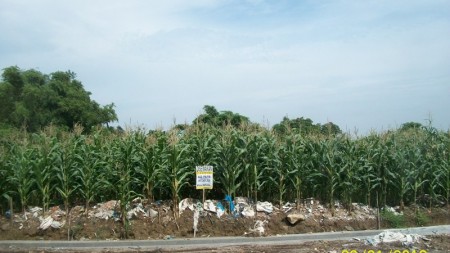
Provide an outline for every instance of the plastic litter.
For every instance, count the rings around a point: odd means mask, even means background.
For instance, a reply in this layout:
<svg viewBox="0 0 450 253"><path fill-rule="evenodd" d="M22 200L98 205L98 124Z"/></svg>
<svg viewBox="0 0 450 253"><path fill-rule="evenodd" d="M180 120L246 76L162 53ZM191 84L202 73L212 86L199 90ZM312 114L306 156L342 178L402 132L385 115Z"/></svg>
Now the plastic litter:
<svg viewBox="0 0 450 253"><path fill-rule="evenodd" d="M194 220L193 223L194 237L196 237L197 228L198 222L200 211L197 209L195 209L193 219Z"/></svg>
<svg viewBox="0 0 450 253"><path fill-rule="evenodd" d="M120 215L115 216L115 209L120 203L120 201L112 200L104 203L99 203L92 208L88 213L88 217L95 217L95 218L108 220L110 218L118 219L119 217L118 216Z"/></svg>
<svg viewBox="0 0 450 253"><path fill-rule="evenodd" d="M290 211L294 208L294 205L289 202L286 203L286 204L282 206L282 210L285 214L286 213Z"/></svg>
<svg viewBox="0 0 450 253"><path fill-rule="evenodd" d="M264 212L268 214L272 213L273 211L273 207L272 203L265 201L267 202L262 202L258 201L256 205L256 208L258 212Z"/></svg>
<svg viewBox="0 0 450 253"><path fill-rule="evenodd" d="M49 216L45 218L46 219L40 218L41 222L39 228L39 229L44 230L48 229L50 227L58 229L65 225L65 221L61 222L57 221L52 218L52 216Z"/></svg>
<svg viewBox="0 0 450 253"><path fill-rule="evenodd" d="M254 217L255 215L255 211L250 206L246 206L246 208L245 206L242 212L241 210L241 214L245 217Z"/></svg>
<svg viewBox="0 0 450 253"><path fill-rule="evenodd" d="M235 212L235 206L233 202L232 197L230 195L226 195L224 200L228 201L229 203L230 209L230 213L234 214Z"/></svg>
<svg viewBox="0 0 450 253"><path fill-rule="evenodd" d="M43 208L39 207L36 206L36 207L29 208L29 212L34 214L35 213L42 212Z"/></svg>
<svg viewBox="0 0 450 253"><path fill-rule="evenodd" d="M192 211L194 211L195 207L195 206L192 199L188 198L184 199L179 203L179 214L181 215L183 211L187 209L188 208Z"/></svg>
<svg viewBox="0 0 450 253"><path fill-rule="evenodd" d="M209 211L215 213L217 212L217 209L212 200L206 200L203 204L203 208L204 210Z"/></svg>
<svg viewBox="0 0 450 253"><path fill-rule="evenodd" d="M158 213L158 211L156 211L151 208L149 208L149 210L147 212L147 216L148 216L153 219L153 218L157 217Z"/></svg>
<svg viewBox="0 0 450 253"><path fill-rule="evenodd" d="M404 234L400 232L397 232L385 231L371 238L366 239L366 244L369 244L373 246L377 246L380 243L401 242L404 246L410 246L419 241L419 240L424 237L417 234Z"/></svg>
<svg viewBox="0 0 450 253"><path fill-rule="evenodd" d="M262 236L265 232L265 230L264 225L269 222L266 219L265 221L257 220L254 225L253 228L250 228L250 233L245 233L248 234L252 233L256 233L260 236Z"/></svg>
<svg viewBox="0 0 450 253"><path fill-rule="evenodd" d="M222 204L221 202L217 202L216 207L218 208L216 209L217 211L216 213L218 218L219 218L225 213L225 209Z"/></svg>
<svg viewBox="0 0 450 253"><path fill-rule="evenodd" d="M40 225L39 228L40 229L45 230L49 227L50 227L53 221L53 218L50 216L48 216L48 217L42 220Z"/></svg>
<svg viewBox="0 0 450 253"><path fill-rule="evenodd" d="M139 203L136 207L127 212L127 219L129 219L129 220L133 218L133 217L137 217L139 212L140 213L146 214L144 213L146 213L141 203Z"/></svg>
<svg viewBox="0 0 450 253"><path fill-rule="evenodd" d="M57 221L53 221L50 226L53 228L59 229L59 227L60 229L63 225L64 227L65 221L61 222Z"/></svg>

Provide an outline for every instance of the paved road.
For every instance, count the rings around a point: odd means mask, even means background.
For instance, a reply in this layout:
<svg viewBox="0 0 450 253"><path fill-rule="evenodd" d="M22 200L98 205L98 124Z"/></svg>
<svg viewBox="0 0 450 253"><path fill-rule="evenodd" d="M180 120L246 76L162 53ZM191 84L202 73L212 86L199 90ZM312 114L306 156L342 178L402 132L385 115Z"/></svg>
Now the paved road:
<svg viewBox="0 0 450 253"><path fill-rule="evenodd" d="M207 248L211 247L216 248L221 247L247 245L294 245L310 241L327 240L350 240L354 238L364 239L376 235L385 230L368 230L364 231L327 232L323 233L302 234L262 237L222 237L200 238L182 239L160 240L133 240L111 241L0 241L0 252L6 252L7 249L14 250L48 250L52 251L67 250L77 250L84 251L90 249L137 249L142 250L175 249L180 250L184 249ZM398 231L403 233L412 234L428 235L439 234L450 234L450 225L440 225L442 226L423 227L403 229L388 229L391 231Z"/></svg>

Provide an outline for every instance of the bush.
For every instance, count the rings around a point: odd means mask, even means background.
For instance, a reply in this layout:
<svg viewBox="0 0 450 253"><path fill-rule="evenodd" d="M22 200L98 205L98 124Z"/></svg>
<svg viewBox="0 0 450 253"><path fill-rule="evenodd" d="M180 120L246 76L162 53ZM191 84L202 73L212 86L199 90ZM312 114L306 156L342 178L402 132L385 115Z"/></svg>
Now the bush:
<svg viewBox="0 0 450 253"><path fill-rule="evenodd" d="M431 219L430 218L427 214L428 213L418 210L416 216L416 222L418 226L424 226L430 223Z"/></svg>
<svg viewBox="0 0 450 253"><path fill-rule="evenodd" d="M403 214L400 214L393 212L389 210L383 210L381 213L381 215L382 219L386 221L388 223L390 227L394 228L398 228L405 227L405 218Z"/></svg>

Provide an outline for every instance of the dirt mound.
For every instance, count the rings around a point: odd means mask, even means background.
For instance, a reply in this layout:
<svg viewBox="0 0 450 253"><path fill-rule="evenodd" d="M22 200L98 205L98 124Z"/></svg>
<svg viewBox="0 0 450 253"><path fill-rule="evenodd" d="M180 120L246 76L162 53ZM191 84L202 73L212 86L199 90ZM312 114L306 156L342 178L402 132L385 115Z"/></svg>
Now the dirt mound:
<svg viewBox="0 0 450 253"><path fill-rule="evenodd" d="M137 199L131 203L127 215L129 222L128 238L144 240L149 239L168 239L184 237L189 238L194 237L194 212L198 210L199 214L196 236L201 237L228 236L266 236L283 234L377 229L377 213L376 209L354 203L350 210L337 203L334 208L334 214L327 208L314 199L305 200L299 209L288 203L278 208L267 202L252 203L243 198L237 199L233 202L235 206L233 213L226 210L224 214L220 215L223 207L230 207L228 202L210 201L203 204L191 199L180 202L180 215L177 219L170 202L161 201L150 203L146 200ZM26 213L19 213L8 219L4 216L0 216L0 240L67 240L69 234L72 240L115 240L125 238L126 233L120 218L117 201L109 201L104 203L99 203L87 212L80 205L71 209L69 223L67 215L61 207L53 207L48 211L44 213L41 208L30 208ZM449 210L445 208L431 210L432 212L422 209L424 225L450 224ZM403 214L394 214L403 216L405 226L417 224L417 219L413 210L407 208ZM302 220L293 225L287 220L287 216L293 212L301 214ZM381 225L386 228L392 225L389 220L383 219Z"/></svg>

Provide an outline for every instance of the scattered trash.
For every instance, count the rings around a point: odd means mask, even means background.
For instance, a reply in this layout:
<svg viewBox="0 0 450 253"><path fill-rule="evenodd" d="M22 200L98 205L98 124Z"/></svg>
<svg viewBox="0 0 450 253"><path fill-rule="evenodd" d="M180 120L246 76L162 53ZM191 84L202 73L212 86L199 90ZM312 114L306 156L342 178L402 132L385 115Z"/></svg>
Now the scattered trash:
<svg viewBox="0 0 450 253"><path fill-rule="evenodd" d="M133 218L138 216L138 213L142 213L144 214L146 213L141 203L138 203L140 204L136 204L138 205L132 209L131 210L127 212L127 219L129 220Z"/></svg>
<svg viewBox="0 0 450 253"><path fill-rule="evenodd" d="M193 219L194 220L193 223L194 237L196 237L197 228L199 216L200 211L198 210L200 209L195 209Z"/></svg>
<svg viewBox="0 0 450 253"><path fill-rule="evenodd" d="M36 206L36 207L29 208L29 212L34 214L35 213L42 212L43 208L39 207Z"/></svg>
<svg viewBox="0 0 450 253"><path fill-rule="evenodd" d="M185 198L187 199L183 199L179 204L179 214L181 215L183 211L187 209L188 208L192 211L194 211L195 207L192 199L190 198Z"/></svg>
<svg viewBox="0 0 450 253"><path fill-rule="evenodd" d="M256 208L258 212L264 212L268 214L272 213L273 211L273 207L272 203L265 201L267 202L262 202L258 201L256 205Z"/></svg>
<svg viewBox="0 0 450 253"><path fill-rule="evenodd" d="M153 219L154 217L155 219L158 215L158 211L156 211L151 208L149 208L147 212L147 216Z"/></svg>
<svg viewBox="0 0 450 253"><path fill-rule="evenodd" d="M241 211L241 214L245 217L253 217L255 216L255 212L251 206L248 206L244 207L243 211Z"/></svg>
<svg viewBox="0 0 450 253"><path fill-rule="evenodd" d="M57 229L62 227L63 225L64 227L65 221L61 222L57 221L53 221L50 226L53 228L56 228Z"/></svg>
<svg viewBox="0 0 450 253"><path fill-rule="evenodd" d="M283 208L281 208L284 213L286 213L290 211L294 208L294 204L293 204L289 202L286 203L286 204L281 207Z"/></svg>
<svg viewBox="0 0 450 253"><path fill-rule="evenodd" d="M229 202L230 212L232 214L236 213L235 212L235 206L233 202L232 197L230 195L226 195L224 200L228 201Z"/></svg>
<svg viewBox="0 0 450 253"><path fill-rule="evenodd" d="M40 225L39 228L40 229L45 230L49 227L50 227L53 221L53 218L50 216L48 216L48 217L42 220Z"/></svg>
<svg viewBox="0 0 450 253"><path fill-rule="evenodd" d="M403 215L403 212L397 212L397 210L393 207L385 207L387 208L383 208L381 209L389 212L397 216L399 215Z"/></svg>
<svg viewBox="0 0 450 253"><path fill-rule="evenodd" d="M120 203L120 201L112 200L104 203L99 203L96 205L89 211L88 216L89 218L94 217L99 219L103 219L107 220L110 218L114 218L115 220L119 219L119 215L117 215L115 211L116 207L118 207Z"/></svg>
<svg viewBox="0 0 450 253"><path fill-rule="evenodd" d="M254 217L255 215L254 207L249 204L248 198L242 197L236 197L235 200L236 205L235 206L235 210L237 214L240 214L245 217Z"/></svg>
<svg viewBox="0 0 450 253"><path fill-rule="evenodd" d="M269 222L266 219L265 221L257 220L252 228L249 229L250 232L249 233L245 233L244 235L253 234L251 233L256 233L260 236L262 236L265 232L265 230L264 225Z"/></svg>
<svg viewBox="0 0 450 253"><path fill-rule="evenodd" d="M234 202L237 204L235 205L240 205L240 204L244 206L248 206L249 205L249 201L248 198L244 197L235 197Z"/></svg>
<svg viewBox="0 0 450 253"><path fill-rule="evenodd" d="M107 220L112 217L113 217L114 211L112 210L100 210L94 214L94 217L101 219L103 219Z"/></svg>
<svg viewBox="0 0 450 253"><path fill-rule="evenodd" d="M203 209L207 211L209 211L215 213L217 212L216 206L215 206L213 201L211 200L206 200L203 204Z"/></svg>
<svg viewBox="0 0 450 253"><path fill-rule="evenodd" d="M42 218L40 219L41 223L40 224L39 229L44 230L48 229L50 227L58 229L65 225L65 221L61 222L54 220L52 216L49 216L44 219Z"/></svg>
<svg viewBox="0 0 450 253"><path fill-rule="evenodd" d="M385 231L371 238L366 239L366 244L373 245L371 246L376 246L380 243L400 242L405 246L410 246L418 242L421 238L425 238L424 237L417 234L404 234L400 232Z"/></svg>
<svg viewBox="0 0 450 253"><path fill-rule="evenodd" d="M217 213L216 213L218 218L219 218L225 213L225 209L222 204L221 202L217 202L216 207L217 207L216 211L217 209Z"/></svg>

